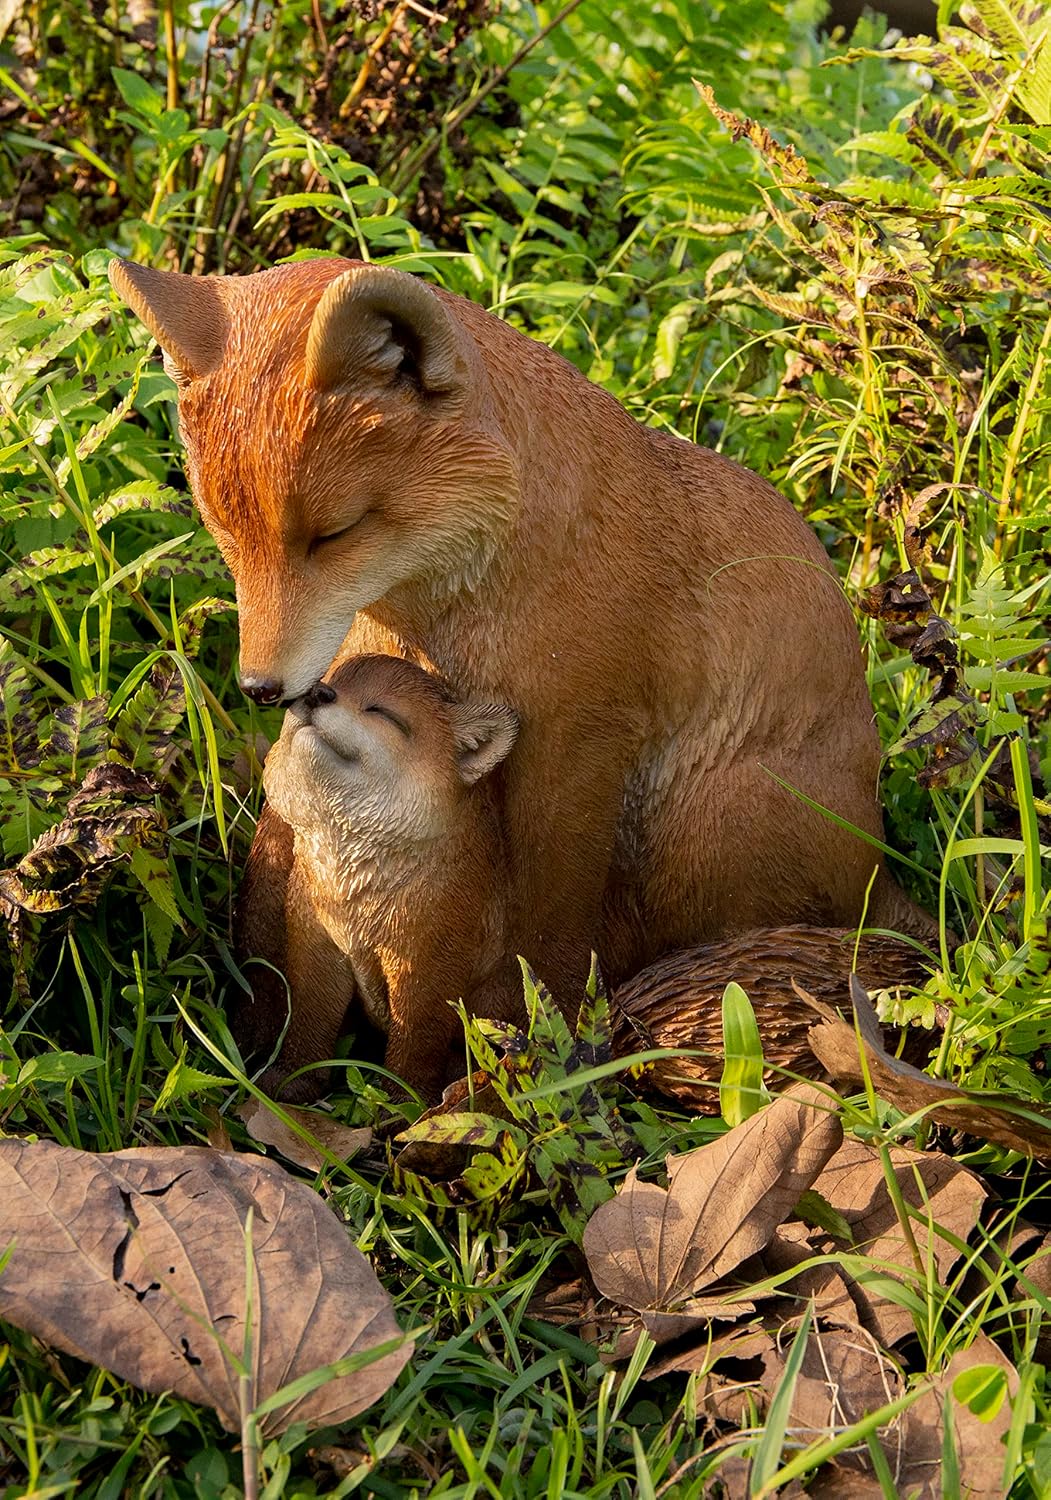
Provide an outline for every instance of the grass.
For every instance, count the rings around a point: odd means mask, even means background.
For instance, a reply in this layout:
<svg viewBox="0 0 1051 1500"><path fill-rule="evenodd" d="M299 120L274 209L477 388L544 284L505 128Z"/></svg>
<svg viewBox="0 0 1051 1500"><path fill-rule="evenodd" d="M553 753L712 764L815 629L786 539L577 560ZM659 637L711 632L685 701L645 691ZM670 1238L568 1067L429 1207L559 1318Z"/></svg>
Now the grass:
<svg viewBox="0 0 1051 1500"><path fill-rule="evenodd" d="M95 765L120 763L142 780L98 809L122 856L112 868L93 863L68 904L11 922L11 987L0 1038L0 1128L90 1150L208 1141L222 1125L242 1148L236 1051L222 1015L237 974L230 955L229 903L259 805L255 742L278 724L239 697L230 581L188 506L168 383L103 283L112 248L183 270L246 270L296 252L360 253L438 278L558 348L644 420L716 446L775 480L810 518L839 566L850 598L918 563L932 608L958 631L961 693L932 706L932 672L873 615L860 618L886 761L882 788L889 844L905 857L903 878L941 921L942 963L914 1011L946 1003L954 1016L931 1067L954 1080L1049 1105L1047 700L1048 348L1046 21L1024 7L983 5L950 35L959 74L930 54L890 58L872 21L847 45L816 33L817 3L623 6L588 0L547 30L559 7L514 5L436 27L414 8L376 18L337 21L334 6L280 6L268 30L250 3L192 21L181 0L162 5L157 49L112 24L111 9L39 0L0 41L0 80L14 101L0 160L0 191L12 214L0 257L0 599L7 638L0 661L4 863L14 869ZM474 1208L444 1209L415 1184L348 1164L318 1179L394 1296L402 1326L422 1330L410 1371L350 1433L287 1436L263 1448L264 1495L707 1496L735 1454L751 1455L766 1494L814 1468L829 1443L799 1452L779 1420L717 1429L703 1410L703 1375L644 1380L653 1346L643 1337L627 1366L606 1367L593 1344L529 1311L544 1277L579 1270L576 1227L560 1220L541 1176ZM149 1398L8 1328L0 1370L0 1479L6 1495L239 1495L240 1455L209 1413L171 1397ZM1012 1301L1018 1261L990 1241L968 1251L948 1286L916 1274L913 1374L936 1373L981 1330L997 1332L1021 1375L1007 1448L1015 1497L1051 1491L1044 1340L1051 1303L1036 1280ZM707 1139L718 1125L645 1104L616 1080L603 1085L609 1179ZM995 1147L955 1142L998 1195L1000 1223L1048 1220L1045 1175ZM385 1104L383 1075L351 1061L332 1106L350 1124L368 1122ZM849 1118L874 1141L911 1137L922 1125L861 1097ZM722 110L769 124L777 140L732 138L696 92L697 77ZM540 1098L522 1116L531 1151L546 1128ZM553 1056L550 1098L575 1098L562 1082Z"/></svg>

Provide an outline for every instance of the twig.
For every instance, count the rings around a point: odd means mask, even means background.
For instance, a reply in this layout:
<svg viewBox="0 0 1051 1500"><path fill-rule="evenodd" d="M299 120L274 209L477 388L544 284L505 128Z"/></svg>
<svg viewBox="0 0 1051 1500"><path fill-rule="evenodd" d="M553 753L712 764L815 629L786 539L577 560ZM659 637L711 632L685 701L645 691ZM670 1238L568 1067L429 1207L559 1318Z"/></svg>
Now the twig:
<svg viewBox="0 0 1051 1500"><path fill-rule="evenodd" d="M320 0L312 0L312 13L314 22L323 51L327 54L329 47L327 36L321 12L320 4Z"/></svg>
<svg viewBox="0 0 1051 1500"><path fill-rule="evenodd" d="M379 34L369 46L356 78L341 105L338 114L340 120L345 121L351 112L356 101L366 87L374 61L388 41L406 8L407 0L399 0Z"/></svg>
<svg viewBox="0 0 1051 1500"><path fill-rule="evenodd" d="M198 124L203 127L208 123L209 106L211 102L209 92L211 59L218 42L218 34L221 24L240 2L240 0L226 0L214 14L208 29L201 67L199 89Z"/></svg>

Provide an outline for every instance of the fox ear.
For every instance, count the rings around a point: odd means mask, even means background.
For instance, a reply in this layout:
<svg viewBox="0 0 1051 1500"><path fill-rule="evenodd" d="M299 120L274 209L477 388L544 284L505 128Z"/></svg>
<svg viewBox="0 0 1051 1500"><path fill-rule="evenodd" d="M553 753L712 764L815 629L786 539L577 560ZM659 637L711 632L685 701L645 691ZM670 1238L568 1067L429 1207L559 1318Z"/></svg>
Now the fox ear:
<svg viewBox="0 0 1051 1500"><path fill-rule="evenodd" d="M509 706L469 702L454 705L450 712L456 745L458 769L464 784L471 785L489 773L507 757L515 742L519 727L518 715Z"/></svg>
<svg viewBox="0 0 1051 1500"><path fill-rule="evenodd" d="M322 296L312 318L306 350L306 382L321 392L365 382L387 384L400 373L411 374L428 394L456 395L468 384L470 365L467 340L435 293L411 275L388 268L367 265L349 270L329 285Z"/></svg>
<svg viewBox="0 0 1051 1500"><path fill-rule="evenodd" d="M213 279L174 272L163 272L136 263L115 258L109 263L109 279L115 291L148 328L161 346L166 370L180 385L209 374L222 360L228 334L228 320Z"/></svg>

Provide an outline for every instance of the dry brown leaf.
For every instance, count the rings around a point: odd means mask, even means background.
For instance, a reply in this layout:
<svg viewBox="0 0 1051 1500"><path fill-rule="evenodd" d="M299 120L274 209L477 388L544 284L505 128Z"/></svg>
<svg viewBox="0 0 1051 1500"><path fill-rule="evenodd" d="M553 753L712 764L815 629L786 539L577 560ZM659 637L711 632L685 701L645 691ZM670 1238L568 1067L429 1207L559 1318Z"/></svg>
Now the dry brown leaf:
<svg viewBox="0 0 1051 1500"><path fill-rule="evenodd" d="M437 1140L419 1139L403 1144L394 1160L396 1169L444 1184L457 1184L471 1159L472 1147L468 1144ZM480 1070L469 1077L456 1080L445 1088L440 1103L429 1108L418 1117L413 1128L418 1130L429 1122L442 1119L452 1114L475 1113L495 1119L510 1121L513 1117L486 1073ZM403 1123L396 1138L396 1144L406 1131Z"/></svg>
<svg viewBox="0 0 1051 1500"><path fill-rule="evenodd" d="M214 1150L231 1152L234 1148L225 1124L215 1104L206 1104L202 1112L207 1123L206 1128L206 1138L209 1146Z"/></svg>
<svg viewBox="0 0 1051 1500"><path fill-rule="evenodd" d="M582 1244L595 1285L610 1301L642 1311L666 1311L714 1283L764 1246L832 1156L842 1139L842 1128L824 1093L809 1085L799 1085L712 1144L667 1160L668 1190L639 1181L633 1168L618 1195L595 1211L586 1228Z"/></svg>
<svg viewBox="0 0 1051 1500"><path fill-rule="evenodd" d="M721 1404L727 1391L731 1389L756 1404L759 1394L757 1382L761 1369L760 1361L774 1349L773 1336L763 1328L753 1323L706 1336L688 1347L655 1357L647 1365L643 1378L651 1380L670 1373L691 1373L704 1371L713 1374L712 1393L719 1391L715 1405ZM746 1379L726 1373L731 1368L739 1372L742 1366L753 1363L755 1379ZM712 1414L718 1414L713 1407Z"/></svg>
<svg viewBox="0 0 1051 1500"><path fill-rule="evenodd" d="M752 1316L756 1310L755 1302L734 1300L729 1293L727 1299L715 1298L687 1299L675 1313L645 1311L640 1314L641 1325L659 1347L692 1337L705 1344L713 1323L736 1322L739 1318Z"/></svg>
<svg viewBox="0 0 1051 1500"><path fill-rule="evenodd" d="M705 1493L705 1500L751 1500L753 1489L751 1478L751 1459L735 1455L723 1462L715 1472ZM778 1500L806 1500L806 1494L799 1481L793 1480L778 1490Z"/></svg>
<svg viewBox="0 0 1051 1500"><path fill-rule="evenodd" d="M1041 1308L1051 1301L1051 1236L1038 1244L1021 1267L1019 1279L1014 1292L1014 1300L1027 1301ZM1034 1350L1034 1358L1047 1367L1051 1362L1051 1325L1046 1317L1041 1317Z"/></svg>
<svg viewBox="0 0 1051 1500"><path fill-rule="evenodd" d="M779 1288L782 1294L806 1302L812 1301L816 1315L826 1322L851 1327L858 1322L858 1310L839 1268L831 1263L809 1266ZM821 1253L812 1242L806 1226L798 1222L790 1222L780 1226L763 1252L762 1261L767 1274L776 1275L797 1266L802 1266Z"/></svg>
<svg viewBox="0 0 1051 1500"><path fill-rule="evenodd" d="M246 1220L251 1209L254 1269L251 1403L254 1407L295 1379L353 1353L363 1353L399 1337L391 1300L333 1212L317 1195L274 1163L199 1147L135 1149L96 1155L42 1142L0 1140L0 1244L15 1246L0 1280L0 1315L64 1351L110 1370L149 1392L169 1391L214 1408L229 1431L241 1428L238 1375L223 1347L240 1358L245 1344ZM387 1389L411 1355L407 1343L352 1375L338 1377L262 1419L264 1434L278 1434L295 1421L315 1427L347 1420L370 1405Z"/></svg>
<svg viewBox="0 0 1051 1500"><path fill-rule="evenodd" d="M957 1375L981 1365L995 1365L1005 1372L1009 1396L1013 1401L1019 1387L1015 1367L989 1339L981 1335L966 1349L955 1354L944 1371L906 1413L904 1453L900 1465L891 1464L900 1493L916 1496L916 1500L938 1500L941 1494L942 1448L942 1428L946 1398ZM1003 1484L1005 1453L1003 1442L1012 1422L1011 1401L1005 1400L993 1420L983 1421L955 1399L951 1402L963 1500L1005 1500L1009 1487Z"/></svg>
<svg viewBox="0 0 1051 1500"><path fill-rule="evenodd" d="M909 1221L924 1267L933 1256L938 1280L944 1284L960 1253L952 1239L966 1241L976 1223L987 1191L975 1176L941 1154L894 1148L889 1153L902 1198L918 1212ZM847 1221L854 1239L854 1250L864 1255L876 1273L914 1272L913 1257L894 1208L878 1154L862 1142L848 1138L812 1186ZM889 1347L914 1330L910 1312L844 1273L863 1325Z"/></svg>
<svg viewBox="0 0 1051 1500"><path fill-rule="evenodd" d="M272 1147L288 1160L310 1172L317 1173L330 1163L328 1155L289 1126L265 1102L252 1098L236 1111L252 1138L261 1144ZM369 1128L354 1129L322 1112L281 1104L280 1109L286 1116L342 1162L348 1161L371 1144L372 1132Z"/></svg>
<svg viewBox="0 0 1051 1500"><path fill-rule="evenodd" d="M794 1385L789 1420L794 1445L806 1446L820 1438L832 1438L880 1407L894 1401L903 1391L901 1374L870 1336L858 1327L849 1330L812 1328L809 1334L799 1374ZM761 1384L768 1399L772 1397L784 1373L785 1356L780 1349L773 1349L766 1356ZM889 1458L904 1447L904 1428L900 1419L880 1432L880 1440ZM839 1461L849 1467L869 1468L868 1446L861 1439L857 1453L844 1452Z"/></svg>
<svg viewBox="0 0 1051 1500"><path fill-rule="evenodd" d="M1002 1279L1005 1273L1013 1279L1018 1269L1027 1265L1029 1258L1040 1252L1042 1241L1041 1231L1024 1219L1011 1213L1007 1219L985 1225L981 1244L971 1247L967 1267L957 1281L956 1292L960 1305L977 1305L992 1284ZM1041 1343L1046 1354L1051 1346L1051 1341L1044 1342L1042 1333L1037 1333L1036 1361L1045 1365L1049 1362L1040 1352ZM1016 1300L1026 1295L1025 1288L1017 1280L1012 1295ZM1041 1328L1047 1328L1046 1320L1041 1320Z"/></svg>
<svg viewBox="0 0 1051 1500"><path fill-rule="evenodd" d="M885 1500L883 1486L874 1475L852 1471L837 1464L830 1464L822 1467L817 1476L807 1482L806 1493L810 1500Z"/></svg>
<svg viewBox="0 0 1051 1500"><path fill-rule="evenodd" d="M1015 1151L1043 1158L1051 1158L1051 1120L1025 1099L1002 1094L988 1095L956 1086L945 1080L932 1078L918 1068L887 1053L874 1007L856 976L851 976L851 997L874 1088L879 1095L907 1115L924 1110L930 1119ZM813 1007L824 1019L810 1031L810 1047L836 1082L859 1082L863 1080L855 1028L828 1007L812 1000Z"/></svg>
<svg viewBox="0 0 1051 1500"><path fill-rule="evenodd" d="M577 1326L591 1316L594 1300L592 1293L580 1276L560 1280L551 1276L542 1277L526 1308L527 1316L557 1326Z"/></svg>

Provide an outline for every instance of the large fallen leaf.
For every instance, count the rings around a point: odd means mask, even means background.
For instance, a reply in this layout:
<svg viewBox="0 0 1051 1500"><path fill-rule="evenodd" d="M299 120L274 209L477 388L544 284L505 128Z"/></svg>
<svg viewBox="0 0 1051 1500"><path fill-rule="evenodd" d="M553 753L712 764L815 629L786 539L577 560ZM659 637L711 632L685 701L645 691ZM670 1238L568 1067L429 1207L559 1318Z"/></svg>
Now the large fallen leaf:
<svg viewBox="0 0 1051 1500"><path fill-rule="evenodd" d="M0 1280L0 1315L53 1345L153 1392L169 1391L214 1408L228 1430L242 1426L236 1360L245 1349L246 1225L251 1210L252 1316L249 1405L252 1409L294 1380L346 1356L365 1353L400 1337L390 1299L330 1208L313 1192L274 1163L200 1148L150 1148L95 1155L52 1144L0 1140L0 1247L14 1246ZM378 1399L408 1360L410 1349L403 1344L353 1374L340 1375L265 1416L261 1429L270 1436L301 1420L314 1427L346 1421Z"/></svg>
<svg viewBox="0 0 1051 1500"><path fill-rule="evenodd" d="M939 1500L942 1493L942 1436L946 1405L958 1377L968 1372L975 1374L981 1366L987 1367L990 1373L1002 1372L1007 1397L1014 1399L1018 1390L1018 1375L1013 1365L988 1338L981 1334L967 1349L956 1353L942 1373L906 1413L905 1445L897 1465L891 1463L899 1493L921 1500ZM961 1500L1005 1500L1010 1487L1004 1484L1005 1451L1004 1441L1012 1422L1011 1400L1006 1398L992 1416L977 1415L953 1393L951 1400L952 1424L958 1458Z"/></svg>
<svg viewBox="0 0 1051 1500"><path fill-rule="evenodd" d="M814 1325L808 1336L801 1367L792 1390L789 1424L794 1445L806 1446L820 1438L831 1438L860 1421L863 1417L900 1397L903 1387L901 1373L870 1336L860 1329L823 1329ZM785 1356L780 1348L772 1348L765 1356L761 1385L771 1399L785 1372ZM905 1452L904 1424L900 1418L880 1431L880 1440L888 1456ZM854 1452L846 1450L839 1459L847 1468L869 1468L868 1448L862 1438Z"/></svg>
<svg viewBox="0 0 1051 1500"><path fill-rule="evenodd" d="M916 1281L917 1273L912 1253L895 1210L879 1155L863 1142L848 1138L814 1183L814 1188L844 1219L852 1232L854 1250L864 1256L874 1279L859 1280L841 1267L863 1324L890 1346L915 1329L909 1308L886 1296L887 1282ZM900 1195L912 1211L909 1224L925 1272L932 1260L936 1279L943 1285L961 1253L958 1247L972 1232L987 1194L979 1179L944 1155L893 1148L889 1155ZM821 1240L810 1235L816 1251Z"/></svg>
<svg viewBox="0 0 1051 1500"><path fill-rule="evenodd" d="M352 1128L324 1113L282 1104L281 1113L293 1123L289 1124L260 1099L250 1099L236 1112L253 1139L278 1151L283 1157L306 1170L316 1173L328 1166L332 1155L345 1162L370 1145L374 1133L368 1128Z"/></svg>
<svg viewBox="0 0 1051 1500"><path fill-rule="evenodd" d="M591 1215L582 1244L595 1285L610 1301L641 1311L671 1310L763 1248L828 1162L842 1141L842 1129L826 1095L812 1086L800 1085L714 1142L682 1156L667 1158L668 1189L639 1181L634 1168L617 1195Z"/></svg>
<svg viewBox="0 0 1051 1500"><path fill-rule="evenodd" d="M946 1080L933 1078L906 1061L893 1057L886 1049L877 1015L862 984L852 975L850 991L859 1032L875 1092L905 1114L923 1112L933 1120L1026 1155L1051 1158L1051 1119L1034 1108L1028 1101L1000 1093L986 1094L960 1087ZM811 998L810 1003L823 1020L810 1031L810 1047L836 1082L860 1082L862 1078L858 1039L853 1027L830 1008Z"/></svg>

